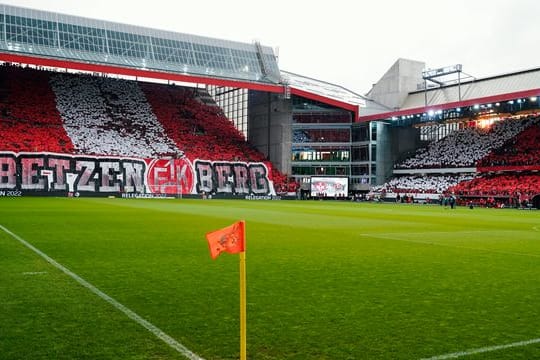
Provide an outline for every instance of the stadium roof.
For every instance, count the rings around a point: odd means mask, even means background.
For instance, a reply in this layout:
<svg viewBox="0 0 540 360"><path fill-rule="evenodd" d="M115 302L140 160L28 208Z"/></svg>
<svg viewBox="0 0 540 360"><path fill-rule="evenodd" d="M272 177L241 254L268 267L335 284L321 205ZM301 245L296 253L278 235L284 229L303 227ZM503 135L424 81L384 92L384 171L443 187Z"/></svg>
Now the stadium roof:
<svg viewBox="0 0 540 360"><path fill-rule="evenodd" d="M300 75L285 71L281 71L283 81L288 84L292 88L316 94L339 101L345 102L352 105L356 105L362 107L366 107L366 98L340 86Z"/></svg>
<svg viewBox="0 0 540 360"><path fill-rule="evenodd" d="M0 51L30 57L42 57L82 63L88 63L160 72L171 72L188 76L231 79L268 84L278 84L281 78L273 49L256 43L250 44L158 30L142 27L24 8L0 4Z"/></svg>
<svg viewBox="0 0 540 360"><path fill-rule="evenodd" d="M4 61L42 66L183 82L243 88L254 90L296 95L321 102L354 112L357 120L360 107L367 110L366 114L388 110L379 104L340 86L287 72L280 72L272 47L263 46L258 43L250 44L147 28L143 27L0 4L0 61ZM284 83L281 76L287 78Z"/></svg>
<svg viewBox="0 0 540 360"><path fill-rule="evenodd" d="M457 84L428 89L427 91L421 90L409 93L400 109L396 111L378 113L360 117L360 121L366 121L411 115L428 111L446 110L451 108L472 106L476 104L482 104L499 102L521 98L536 96L540 96L540 68L526 70L478 79L474 79L462 82L460 86Z"/></svg>
<svg viewBox="0 0 540 360"><path fill-rule="evenodd" d="M464 101L483 98L492 96L517 93L528 90L540 88L540 68L524 71L468 81L461 84L461 100ZM428 91L428 106L439 105L458 100L459 98L458 89L458 85L454 85L435 89ZM404 103L402 109L408 109L425 106L425 96L423 91L418 91L409 94Z"/></svg>
<svg viewBox="0 0 540 360"><path fill-rule="evenodd" d="M368 109L371 111L376 108L379 112L390 110L379 104L364 96L351 91L341 86L304 76L281 70L281 76L284 83L290 86L292 94L319 101L359 113L358 112L360 107L362 113Z"/></svg>

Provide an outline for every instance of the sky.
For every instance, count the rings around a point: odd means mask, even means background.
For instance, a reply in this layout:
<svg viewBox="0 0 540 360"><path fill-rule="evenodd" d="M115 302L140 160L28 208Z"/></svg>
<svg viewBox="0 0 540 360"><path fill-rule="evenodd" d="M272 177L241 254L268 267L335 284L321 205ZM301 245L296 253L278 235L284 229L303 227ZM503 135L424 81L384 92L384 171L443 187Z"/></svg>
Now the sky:
<svg viewBox="0 0 540 360"><path fill-rule="evenodd" d="M312 0L157 0L143 1L129 0L0 0L1 3L184 33L249 43L256 41L275 49L280 69L340 85L359 94L366 94L399 57L425 62L428 70L462 63L464 72L478 78L532 68L540 66L540 21L540 1L536 0L379 0L375 1L347 0L322 1Z"/></svg>

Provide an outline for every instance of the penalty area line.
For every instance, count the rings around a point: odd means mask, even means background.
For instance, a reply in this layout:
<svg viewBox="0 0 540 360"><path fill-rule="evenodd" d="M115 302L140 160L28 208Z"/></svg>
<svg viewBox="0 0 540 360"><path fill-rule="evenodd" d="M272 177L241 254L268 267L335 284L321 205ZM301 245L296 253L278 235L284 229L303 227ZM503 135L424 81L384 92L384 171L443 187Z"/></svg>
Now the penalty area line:
<svg viewBox="0 0 540 360"><path fill-rule="evenodd" d="M190 360L204 360L204 359L191 351L166 333L125 306L73 272L50 257L19 236L0 224L0 229L34 252L56 268L64 273L102 299L107 302L153 334L172 348L176 350Z"/></svg>
<svg viewBox="0 0 540 360"><path fill-rule="evenodd" d="M440 355L428 358L424 358L420 360L441 360L452 359L482 353L491 352L504 349L519 347L521 347L533 344L540 343L540 338L535 338L537 339L532 339L523 341L506 344L500 345L490 346L458 352Z"/></svg>

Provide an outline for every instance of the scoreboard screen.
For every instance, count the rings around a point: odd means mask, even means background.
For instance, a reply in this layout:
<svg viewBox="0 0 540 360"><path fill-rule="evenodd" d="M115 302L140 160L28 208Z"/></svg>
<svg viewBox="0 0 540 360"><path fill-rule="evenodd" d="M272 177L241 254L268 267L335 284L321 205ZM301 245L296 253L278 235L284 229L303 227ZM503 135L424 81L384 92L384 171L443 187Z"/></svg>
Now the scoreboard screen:
<svg viewBox="0 0 540 360"><path fill-rule="evenodd" d="M312 197L326 196L327 197L333 197L348 196L348 177L311 177L311 186L310 188Z"/></svg>

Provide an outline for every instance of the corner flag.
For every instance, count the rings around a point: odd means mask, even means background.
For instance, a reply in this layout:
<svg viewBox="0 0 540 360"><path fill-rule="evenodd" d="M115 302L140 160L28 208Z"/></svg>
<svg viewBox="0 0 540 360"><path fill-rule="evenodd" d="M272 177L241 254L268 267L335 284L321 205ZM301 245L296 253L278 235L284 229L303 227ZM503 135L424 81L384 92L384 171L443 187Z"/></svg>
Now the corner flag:
<svg viewBox="0 0 540 360"><path fill-rule="evenodd" d="M247 316L246 311L246 267L245 244L246 240L245 231L245 221L242 220L224 228L207 233L206 236L209 246L211 256L214 260L223 252L227 252L233 254L239 253L239 262L240 266L239 270L240 280L240 360L247 360L247 341L246 320Z"/></svg>
<svg viewBox="0 0 540 360"><path fill-rule="evenodd" d="M243 252L245 251L245 221L239 221L224 228L207 233L206 238L208 241L211 256L214 260L223 252L227 252L233 254Z"/></svg>

